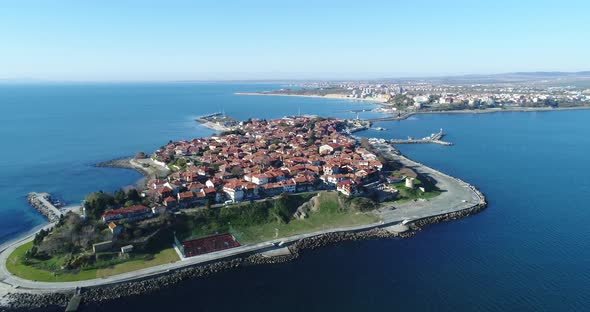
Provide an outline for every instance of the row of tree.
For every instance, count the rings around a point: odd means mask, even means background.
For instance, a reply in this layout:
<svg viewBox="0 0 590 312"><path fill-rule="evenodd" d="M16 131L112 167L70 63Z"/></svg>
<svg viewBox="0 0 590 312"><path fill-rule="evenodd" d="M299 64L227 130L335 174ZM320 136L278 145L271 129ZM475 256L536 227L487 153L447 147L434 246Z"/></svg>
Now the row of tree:
<svg viewBox="0 0 590 312"><path fill-rule="evenodd" d="M119 208L123 206L128 207L133 205L142 204L142 199L139 193L136 189L132 188L126 191L122 190L122 189L115 191L113 195L101 191L92 193L86 196L84 204L86 210L87 216L93 219L97 219L108 209L112 209Z"/></svg>

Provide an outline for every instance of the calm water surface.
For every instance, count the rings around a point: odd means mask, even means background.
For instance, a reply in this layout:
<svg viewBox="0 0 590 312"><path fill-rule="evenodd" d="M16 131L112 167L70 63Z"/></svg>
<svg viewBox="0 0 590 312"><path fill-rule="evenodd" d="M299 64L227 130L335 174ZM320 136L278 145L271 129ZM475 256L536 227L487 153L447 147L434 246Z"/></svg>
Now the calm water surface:
<svg viewBox="0 0 590 312"><path fill-rule="evenodd" d="M351 118L355 115L348 111L375 107L371 104L350 101L283 97L278 98L263 96L236 96L233 92L277 89L278 85L247 84L243 85L201 84L179 84L173 84L25 85L0 85L0 137L3 145L0 163L0 243L16 236L44 222L43 218L26 204L25 195L32 191L52 193L69 203L78 204L87 193L98 190L112 191L122 186L133 184L140 178L139 174L131 170L95 168L94 164L117 157L130 156L139 151L151 152L170 141L211 135L212 131L199 125L193 118L201 115L224 110L226 114L240 120L251 117L264 118L276 118L299 113ZM377 116L375 112L362 113L361 117Z"/></svg>
<svg viewBox="0 0 590 312"><path fill-rule="evenodd" d="M465 115L422 115L405 121L379 123L386 131L365 131L360 135L389 138L422 137L443 128L454 146L422 145L402 146L401 150L410 157L476 185L489 199L489 208L473 217L431 226L410 239L387 239L345 243L305 252L303 257L286 264L248 267L186 282L155 294L122 299L98 306L85 307L85 311L174 310L209 311L357 311L396 310L437 311L586 311L590 301L590 241L588 197L590 189L588 153L590 146L590 111L565 111L560 112ZM191 117L216 110L221 104L227 113L238 118L257 117L271 118L295 113L300 105L304 113L351 117L345 110L370 105L342 101L270 97L237 97L232 92L273 89L263 85L113 85L109 86L74 86L0 87L1 122L0 136L7 147L2 156L0 184L0 235L6 237L26 230L43 220L24 203L24 194L32 189L57 193L70 201L80 200L85 193L97 189L111 190L137 180L138 174L125 170L92 168L94 162L143 150L150 151L169 140L204 135L211 133L192 122Z"/></svg>

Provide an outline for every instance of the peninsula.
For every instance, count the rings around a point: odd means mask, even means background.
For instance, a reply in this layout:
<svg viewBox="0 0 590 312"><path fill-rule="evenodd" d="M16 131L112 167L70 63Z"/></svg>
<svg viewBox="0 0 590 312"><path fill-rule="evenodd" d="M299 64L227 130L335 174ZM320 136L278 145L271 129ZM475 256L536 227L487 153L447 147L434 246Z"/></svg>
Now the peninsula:
<svg viewBox="0 0 590 312"><path fill-rule="evenodd" d="M0 249L0 291L6 293L11 302L31 302L31 307L46 304L65 304L73 295L77 302L91 302L154 290L193 276L198 276L241 265L286 261L294 258L303 250L342 240L394 236L409 237L426 224L461 217L478 211L486 206L485 196L467 183L405 158L391 143L381 140L358 139L350 135L351 130L359 127L358 121L299 116L270 120L251 119L233 124L231 130L206 138L168 142L149 156L139 153L128 165L143 172L148 179L144 186L117 191L113 194L97 192L88 195L80 210L55 213L54 221L37 233L7 244ZM116 160L116 166L125 166L126 160Z"/></svg>

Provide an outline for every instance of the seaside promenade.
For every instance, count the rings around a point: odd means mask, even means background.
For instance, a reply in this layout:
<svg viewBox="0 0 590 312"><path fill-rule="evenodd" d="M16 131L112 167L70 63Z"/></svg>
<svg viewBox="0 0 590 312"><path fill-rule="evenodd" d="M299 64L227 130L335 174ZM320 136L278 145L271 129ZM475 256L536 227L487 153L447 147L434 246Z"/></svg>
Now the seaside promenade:
<svg viewBox="0 0 590 312"><path fill-rule="evenodd" d="M376 212L382 218L381 222L352 227L331 229L276 239L271 241L243 246L184 259L179 261L103 278L71 282L41 282L23 279L13 275L6 270L6 262L8 257L16 248L33 239L34 233L4 245L0 251L0 294L11 291L39 292L72 291L79 287L97 287L122 283L149 278L161 275L190 266L205 264L282 248L300 240L330 233L363 231L379 227L387 227L405 222L414 222L421 219L438 216L470 209L478 205L485 204L485 199L475 188L464 182L401 156L393 155L399 161L422 174L430 176L437 181L437 187L443 191L440 195L428 200L407 202L400 204L395 204L382 208Z"/></svg>

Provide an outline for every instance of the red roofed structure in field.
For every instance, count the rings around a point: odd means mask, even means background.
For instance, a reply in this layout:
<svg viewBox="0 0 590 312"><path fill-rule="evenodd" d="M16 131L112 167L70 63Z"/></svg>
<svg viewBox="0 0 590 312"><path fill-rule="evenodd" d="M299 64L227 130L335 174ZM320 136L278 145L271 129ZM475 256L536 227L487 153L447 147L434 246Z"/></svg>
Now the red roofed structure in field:
<svg viewBox="0 0 590 312"><path fill-rule="evenodd" d="M234 237L234 236L228 233L222 233L224 234L219 234L192 240L188 240L181 243L177 242L177 246L181 252L185 257L190 257L208 253L232 248L239 247L240 245L238 241Z"/></svg>

